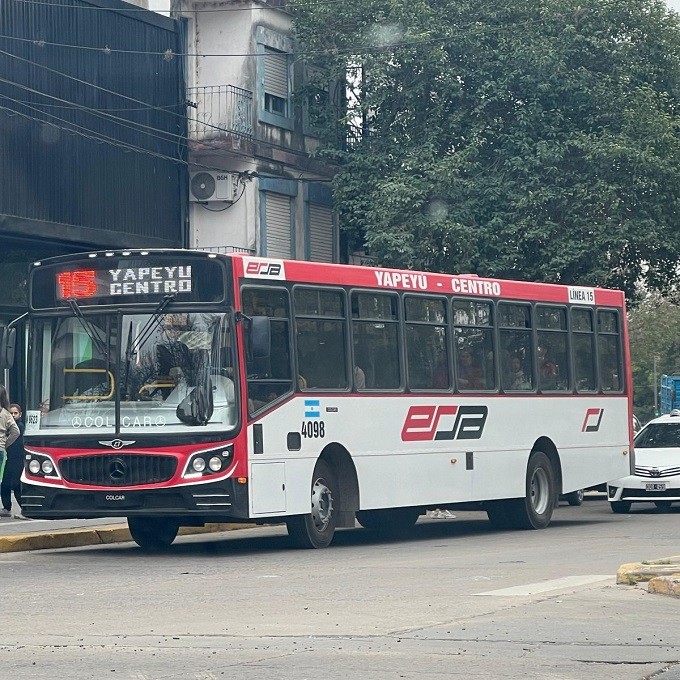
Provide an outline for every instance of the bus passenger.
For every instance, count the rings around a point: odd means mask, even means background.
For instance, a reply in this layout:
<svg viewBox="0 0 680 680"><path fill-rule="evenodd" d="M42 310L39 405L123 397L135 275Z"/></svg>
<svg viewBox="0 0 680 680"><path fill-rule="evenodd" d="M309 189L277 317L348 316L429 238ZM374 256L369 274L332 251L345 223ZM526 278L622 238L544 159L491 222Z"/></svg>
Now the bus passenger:
<svg viewBox="0 0 680 680"><path fill-rule="evenodd" d="M458 363L458 386L462 389L479 389L483 388L483 376L481 367L476 363L470 350L463 350L460 356L460 360Z"/></svg>

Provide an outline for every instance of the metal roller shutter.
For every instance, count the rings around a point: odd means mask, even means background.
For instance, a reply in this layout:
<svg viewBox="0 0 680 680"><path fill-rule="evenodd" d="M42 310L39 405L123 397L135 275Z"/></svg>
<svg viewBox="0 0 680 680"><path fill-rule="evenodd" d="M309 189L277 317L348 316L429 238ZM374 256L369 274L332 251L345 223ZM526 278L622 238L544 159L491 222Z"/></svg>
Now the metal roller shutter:
<svg viewBox="0 0 680 680"><path fill-rule="evenodd" d="M317 204L309 203L309 249L311 261L326 262L333 262L333 227L332 212L328 207Z"/></svg>
<svg viewBox="0 0 680 680"><path fill-rule="evenodd" d="M266 253L268 257L292 258L291 237L291 199L287 196L266 191L265 195L266 245Z"/></svg>
<svg viewBox="0 0 680 680"><path fill-rule="evenodd" d="M288 87L288 59L287 54L265 47L264 50L264 86L265 92L280 98L287 100L289 92Z"/></svg>

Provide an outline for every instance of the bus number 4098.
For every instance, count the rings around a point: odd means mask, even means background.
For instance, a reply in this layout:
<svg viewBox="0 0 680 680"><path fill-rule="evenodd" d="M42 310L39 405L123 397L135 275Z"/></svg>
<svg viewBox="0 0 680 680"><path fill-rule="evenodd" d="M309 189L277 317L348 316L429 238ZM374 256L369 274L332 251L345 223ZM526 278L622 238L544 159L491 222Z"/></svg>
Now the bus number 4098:
<svg viewBox="0 0 680 680"><path fill-rule="evenodd" d="M325 438L325 425L323 421L313 421L303 421L301 428L301 436L307 438Z"/></svg>

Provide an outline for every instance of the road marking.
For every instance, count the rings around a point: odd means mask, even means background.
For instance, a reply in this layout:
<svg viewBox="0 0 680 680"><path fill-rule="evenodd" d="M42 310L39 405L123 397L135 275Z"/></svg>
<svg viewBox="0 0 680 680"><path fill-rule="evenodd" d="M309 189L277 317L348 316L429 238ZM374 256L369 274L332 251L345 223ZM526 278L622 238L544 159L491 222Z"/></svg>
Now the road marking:
<svg viewBox="0 0 680 680"><path fill-rule="evenodd" d="M495 590L478 593L474 595L481 596L524 596L542 593L595 583L601 581L612 581L615 577L610 574L608 575L593 575L569 576L557 579L530 584Z"/></svg>

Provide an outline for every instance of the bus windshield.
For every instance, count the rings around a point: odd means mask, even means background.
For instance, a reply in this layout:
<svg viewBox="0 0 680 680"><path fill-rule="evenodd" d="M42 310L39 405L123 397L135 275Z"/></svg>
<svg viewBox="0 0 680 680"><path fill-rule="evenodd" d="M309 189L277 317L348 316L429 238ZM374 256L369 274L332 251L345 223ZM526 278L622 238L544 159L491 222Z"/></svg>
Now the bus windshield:
<svg viewBox="0 0 680 680"><path fill-rule="evenodd" d="M194 430L222 432L234 428L237 421L236 395L232 361L230 315L208 312L154 313L142 314L104 314L81 316L34 318L31 325L31 343L27 427L29 433L44 431L67 434L113 434L117 428L120 433L178 433Z"/></svg>

